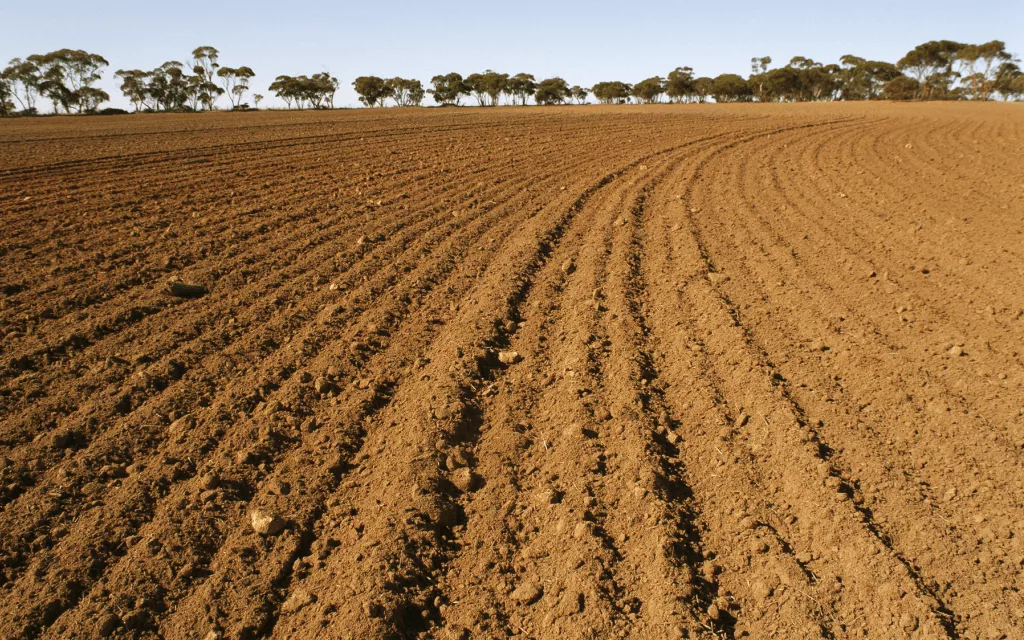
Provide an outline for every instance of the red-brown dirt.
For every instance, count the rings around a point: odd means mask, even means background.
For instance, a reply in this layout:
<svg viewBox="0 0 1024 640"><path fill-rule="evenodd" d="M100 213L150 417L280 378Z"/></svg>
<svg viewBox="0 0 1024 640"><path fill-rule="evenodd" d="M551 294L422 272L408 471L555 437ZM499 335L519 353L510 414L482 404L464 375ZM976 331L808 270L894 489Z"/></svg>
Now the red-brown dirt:
<svg viewBox="0 0 1024 640"><path fill-rule="evenodd" d="M0 122L0 408L0 638L929 638L1024 638L1024 352L1024 109L1006 104L833 104L358 111L26 119ZM169 294L171 279L205 287L197 298Z"/></svg>

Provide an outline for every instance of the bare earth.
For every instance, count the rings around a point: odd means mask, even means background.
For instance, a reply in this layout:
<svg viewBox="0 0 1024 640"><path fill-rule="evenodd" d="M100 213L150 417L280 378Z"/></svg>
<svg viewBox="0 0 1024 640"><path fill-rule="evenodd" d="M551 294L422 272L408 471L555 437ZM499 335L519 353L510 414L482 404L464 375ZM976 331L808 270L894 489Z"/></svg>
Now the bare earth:
<svg viewBox="0 0 1024 640"><path fill-rule="evenodd" d="M25 119L0 124L0 638L713 638L1022 638L1024 628L1024 106L1011 104L830 104L363 111ZM197 299L169 294L172 277L208 289Z"/></svg>

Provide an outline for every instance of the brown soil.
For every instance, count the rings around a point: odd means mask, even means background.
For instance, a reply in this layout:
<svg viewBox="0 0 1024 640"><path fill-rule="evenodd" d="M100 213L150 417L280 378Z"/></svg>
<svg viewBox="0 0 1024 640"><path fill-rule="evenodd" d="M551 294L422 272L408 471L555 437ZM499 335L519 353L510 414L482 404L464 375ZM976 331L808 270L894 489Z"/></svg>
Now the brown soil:
<svg viewBox="0 0 1024 640"><path fill-rule="evenodd" d="M272 113L0 121L0 345L0 637L243 638L1024 638L1024 179L1024 112L1015 104L835 104ZM171 279L204 287L198 296L171 295Z"/></svg>

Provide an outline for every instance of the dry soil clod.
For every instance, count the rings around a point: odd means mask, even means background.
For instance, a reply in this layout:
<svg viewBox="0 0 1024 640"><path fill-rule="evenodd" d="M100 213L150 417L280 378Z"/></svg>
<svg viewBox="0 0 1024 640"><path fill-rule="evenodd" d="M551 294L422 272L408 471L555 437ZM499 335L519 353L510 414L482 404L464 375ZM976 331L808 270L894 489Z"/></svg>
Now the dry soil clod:
<svg viewBox="0 0 1024 640"><path fill-rule="evenodd" d="M201 297L207 293L207 289L202 285L186 283L176 280L170 280L167 284L167 289L170 294L177 297L188 298L196 298Z"/></svg>

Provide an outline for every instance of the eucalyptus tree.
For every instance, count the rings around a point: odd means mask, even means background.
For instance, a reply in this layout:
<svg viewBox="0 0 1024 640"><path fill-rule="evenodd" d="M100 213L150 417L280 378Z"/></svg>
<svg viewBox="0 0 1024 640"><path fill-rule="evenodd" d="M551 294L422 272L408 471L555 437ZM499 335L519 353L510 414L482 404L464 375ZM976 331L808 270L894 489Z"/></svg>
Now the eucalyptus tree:
<svg viewBox="0 0 1024 640"><path fill-rule="evenodd" d="M33 61L14 58L2 72L8 84L11 97L16 100L22 112L29 113L35 113L36 107L36 99L40 95L43 79L38 65Z"/></svg>
<svg viewBox="0 0 1024 640"><path fill-rule="evenodd" d="M570 96L570 89L565 80L559 77L542 80L538 83L534 98L538 105L542 105L563 104Z"/></svg>
<svg viewBox="0 0 1024 640"><path fill-rule="evenodd" d="M594 84L591 90L597 100L603 104L616 104L628 102L632 92L632 85L617 81L606 81Z"/></svg>
<svg viewBox="0 0 1024 640"><path fill-rule="evenodd" d="M965 45L951 40L928 41L917 46L900 59L896 64L899 70L918 80L919 86L917 97L927 99L945 98L949 93L951 85L957 75L953 69L958 53Z"/></svg>
<svg viewBox="0 0 1024 640"><path fill-rule="evenodd" d="M338 80L325 71L309 77L304 75L294 77L286 75L279 76L270 84L269 89L285 102L289 110L293 105L300 110L309 107L321 109L334 107L334 98L339 85Z"/></svg>
<svg viewBox="0 0 1024 640"><path fill-rule="evenodd" d="M298 87L300 81L296 78L286 75L280 75L269 85L268 90L275 93L276 96L284 101L288 109L291 109L294 102L298 108L302 109Z"/></svg>
<svg viewBox="0 0 1024 640"><path fill-rule="evenodd" d="M1020 89L1024 87L1024 75L1018 61L1008 61L1001 64L997 71L993 86L993 90L1003 96L1004 99L1008 100L1019 98L1021 93Z"/></svg>
<svg viewBox="0 0 1024 640"><path fill-rule="evenodd" d="M899 101L913 100L917 96L920 89L920 82L914 78L909 77L901 74L885 83L881 89L881 94L886 100Z"/></svg>
<svg viewBox="0 0 1024 640"><path fill-rule="evenodd" d="M467 88L477 99L479 106L497 106L500 96L505 92L509 82L509 75L487 70L482 73L473 73L464 80Z"/></svg>
<svg viewBox="0 0 1024 640"><path fill-rule="evenodd" d="M1010 62L1014 57L1005 50L1005 42L994 40L987 43L976 45L971 44L965 45L957 52L956 59L959 66L963 84L973 99L980 100L988 100L993 92L999 67L996 63Z"/></svg>
<svg viewBox="0 0 1024 640"><path fill-rule="evenodd" d="M219 51L211 46L200 46L192 51L192 68L196 78L191 82L198 104L202 105L204 109L209 110L213 109L218 96L225 92L217 85L215 79L216 72L220 68L219 59Z"/></svg>
<svg viewBox="0 0 1024 640"><path fill-rule="evenodd" d="M394 77L385 81L390 91L390 96L399 107L420 106L425 96L425 92L421 82L415 79L406 79L399 77Z"/></svg>
<svg viewBox="0 0 1024 640"><path fill-rule="evenodd" d="M668 74L665 85L667 95L672 102L682 102L690 99L694 93L694 80L693 69L689 67L678 67Z"/></svg>
<svg viewBox="0 0 1024 640"><path fill-rule="evenodd" d="M880 61L872 61L848 54L840 57L841 69L839 73L842 82L841 97L845 100L870 100L875 99L879 96L882 86L887 82L899 76L900 72L894 64Z"/></svg>
<svg viewBox="0 0 1024 640"><path fill-rule="evenodd" d="M512 104L526 105L530 97L534 95L537 89L537 84L534 76L526 73L520 73L509 78L506 83L504 89L505 94L508 95Z"/></svg>
<svg viewBox="0 0 1024 640"><path fill-rule="evenodd" d="M393 96L393 90L386 80L375 76L362 76L355 79L352 84L359 97L360 102L369 107L383 107L386 99Z"/></svg>
<svg viewBox="0 0 1024 640"><path fill-rule="evenodd" d="M751 75L748 81L754 98L762 102L766 100L767 96L765 85L767 81L767 75L772 58L769 56L751 58Z"/></svg>
<svg viewBox="0 0 1024 640"><path fill-rule="evenodd" d="M247 66L242 66L237 68L226 67L222 67L217 70L216 75L220 78L224 93L226 93L233 108L240 106L244 95L249 87L249 80L256 75L251 68Z"/></svg>
<svg viewBox="0 0 1024 640"><path fill-rule="evenodd" d="M446 106L453 105L457 106L460 105L462 97L469 94L470 90L461 75L455 72L443 75L436 75L431 78L431 84L433 88L427 91L439 105Z"/></svg>
<svg viewBox="0 0 1024 640"><path fill-rule="evenodd" d="M1004 78L1002 83L998 90L1008 100L1012 99L1019 100L1024 98L1024 74L1018 73L1015 75L1008 75Z"/></svg>
<svg viewBox="0 0 1024 640"><path fill-rule="evenodd" d="M186 105L192 110L196 110L198 103L198 97L197 84L194 76L187 75L183 63L176 61L168 61L148 73L147 97L150 109L156 111L164 110L171 111L180 111L185 109Z"/></svg>
<svg viewBox="0 0 1024 640"><path fill-rule="evenodd" d="M5 71L0 71L0 117L4 117L13 113L15 106L11 99L13 95L13 86Z"/></svg>
<svg viewBox="0 0 1024 640"><path fill-rule="evenodd" d="M711 77L698 77L694 82L693 88L695 97L699 103L705 103L713 91L715 82Z"/></svg>
<svg viewBox="0 0 1024 640"><path fill-rule="evenodd" d="M132 103L133 107L136 112L140 111L146 106L147 96L149 89L149 73L137 69L131 70L126 70L120 69L113 75L121 81L120 89L126 98Z"/></svg>
<svg viewBox="0 0 1024 640"><path fill-rule="evenodd" d="M666 89L664 80L660 76L656 76L644 80L634 85L631 92L632 96L642 103L649 104L659 102L661 96L665 93Z"/></svg>
<svg viewBox="0 0 1024 640"><path fill-rule="evenodd" d="M573 100L578 104L585 104L590 91L588 88L585 88L578 85L575 85L570 88L570 94Z"/></svg>
<svg viewBox="0 0 1024 640"><path fill-rule="evenodd" d="M716 102L734 102L748 100L751 96L750 88L746 80L736 74L721 74L713 80L711 93Z"/></svg>
<svg viewBox="0 0 1024 640"><path fill-rule="evenodd" d="M102 56L81 50L63 49L49 53L29 56L28 61L36 65L40 73L39 92L50 100L56 113L61 106L69 114L73 107L77 112L90 111L109 98L109 94L93 86L101 77L100 70L110 64Z"/></svg>

